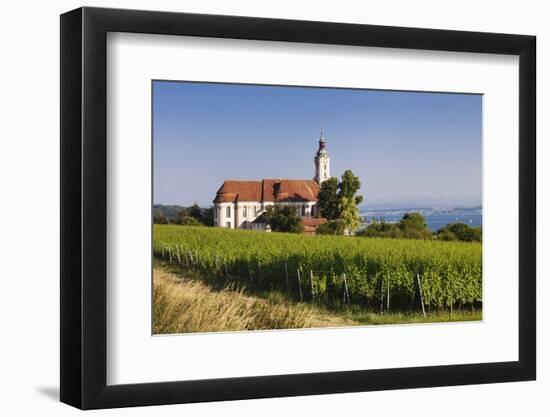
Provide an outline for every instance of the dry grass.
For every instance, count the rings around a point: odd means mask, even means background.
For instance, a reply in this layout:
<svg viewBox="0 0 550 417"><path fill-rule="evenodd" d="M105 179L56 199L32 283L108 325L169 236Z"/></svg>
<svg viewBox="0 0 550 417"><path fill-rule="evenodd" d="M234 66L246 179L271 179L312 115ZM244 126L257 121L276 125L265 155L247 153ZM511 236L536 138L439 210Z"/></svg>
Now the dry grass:
<svg viewBox="0 0 550 417"><path fill-rule="evenodd" d="M284 329L311 327L331 327L357 325L358 323L346 318L322 313L311 307L286 301L284 298L275 296L264 299L245 295L243 291L228 287L218 291L213 290L202 282L183 278L158 265L154 270L154 334L233 331L244 330Z"/></svg>
<svg viewBox="0 0 550 417"><path fill-rule="evenodd" d="M387 312L383 314L354 307L339 311L332 311L320 306L290 301L282 294L274 291L260 294L246 294L243 290L230 285L224 288L212 288L201 280L201 276L193 272L174 267L164 263L156 263L154 270L154 334L161 334L279 329L353 326L360 325L376 325L471 321L482 320L481 310L456 312L452 315L447 311L436 311L429 313L424 317L420 312Z"/></svg>
<svg viewBox="0 0 550 417"><path fill-rule="evenodd" d="M452 314L447 310L430 312L424 317L422 313L418 312L385 312L382 314L370 311L362 311L359 309L351 309L342 313L341 315L352 319L362 324L371 325L384 325L407 324L436 323L451 322L482 321L482 310L466 311L456 311Z"/></svg>

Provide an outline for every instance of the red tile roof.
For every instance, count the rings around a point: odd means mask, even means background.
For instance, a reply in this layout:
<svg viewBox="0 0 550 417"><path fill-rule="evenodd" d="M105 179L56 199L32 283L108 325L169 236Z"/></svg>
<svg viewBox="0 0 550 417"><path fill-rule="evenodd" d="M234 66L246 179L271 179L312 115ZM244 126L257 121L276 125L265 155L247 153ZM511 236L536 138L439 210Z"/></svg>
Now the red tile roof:
<svg viewBox="0 0 550 417"><path fill-rule="evenodd" d="M305 228L307 226L315 227L319 225L327 223L327 219L323 218L302 218L301 221Z"/></svg>
<svg viewBox="0 0 550 417"><path fill-rule="evenodd" d="M308 234L315 234L316 230L319 225L327 223L327 219L323 218L302 218L301 221L303 225L303 233Z"/></svg>
<svg viewBox="0 0 550 417"><path fill-rule="evenodd" d="M261 193L261 183L258 181L250 181L226 180L217 192L214 202L234 202L239 200L244 201L260 201Z"/></svg>
<svg viewBox="0 0 550 417"><path fill-rule="evenodd" d="M274 179L265 179L260 181L226 180L218 190L214 203L227 202L247 201L272 202L296 202L317 201L319 189L319 185L315 180Z"/></svg>

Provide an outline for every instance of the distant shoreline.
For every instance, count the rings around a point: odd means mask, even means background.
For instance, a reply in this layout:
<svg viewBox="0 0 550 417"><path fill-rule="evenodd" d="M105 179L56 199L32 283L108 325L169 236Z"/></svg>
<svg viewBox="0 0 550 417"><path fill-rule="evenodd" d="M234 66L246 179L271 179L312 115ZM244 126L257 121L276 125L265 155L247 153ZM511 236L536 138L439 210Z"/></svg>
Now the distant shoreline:
<svg viewBox="0 0 550 417"><path fill-rule="evenodd" d="M407 209L397 209L370 211L368 210L360 210L361 216L365 217L369 223L372 219L382 220L393 223L399 221L405 213L413 211L420 212L426 220L427 227L434 232L447 225L453 223L464 223L472 227L477 227L482 226L482 209L451 209L447 210L437 209L415 209L409 208Z"/></svg>

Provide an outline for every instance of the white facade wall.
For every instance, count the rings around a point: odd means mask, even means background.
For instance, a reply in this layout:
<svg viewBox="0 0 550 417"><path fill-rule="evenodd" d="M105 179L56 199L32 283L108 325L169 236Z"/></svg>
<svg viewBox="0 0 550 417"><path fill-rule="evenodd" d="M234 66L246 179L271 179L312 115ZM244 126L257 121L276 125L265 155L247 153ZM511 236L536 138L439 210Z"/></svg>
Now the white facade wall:
<svg viewBox="0 0 550 417"><path fill-rule="evenodd" d="M245 228L246 224L252 222L270 206L275 206L274 202L247 201L235 203L231 202L221 203L214 204L214 226L226 228ZM276 204L293 206L297 207L299 216L302 217L311 217L315 215L314 208L317 202L311 201L309 202L285 202Z"/></svg>
<svg viewBox="0 0 550 417"><path fill-rule="evenodd" d="M261 202L248 201L242 202L240 201L235 205L236 209L235 226L240 228L244 227L245 222L251 222L257 218L261 212Z"/></svg>
<svg viewBox="0 0 550 417"><path fill-rule="evenodd" d="M230 202L225 203L216 203L215 206L215 226L227 228L235 228L235 212L234 203Z"/></svg>
<svg viewBox="0 0 550 417"><path fill-rule="evenodd" d="M276 204L273 202L265 201L267 202L263 202L261 206L262 207L262 211L266 211L268 207L273 206Z"/></svg>
<svg viewBox="0 0 550 417"><path fill-rule="evenodd" d="M288 206L292 206L296 207L298 211L298 215L301 217L310 217L314 216L314 206L316 205L316 201L310 201L308 202L287 202L275 203L278 205ZM272 206L276 204L273 202L266 202L264 207Z"/></svg>
<svg viewBox="0 0 550 417"><path fill-rule="evenodd" d="M306 208L306 211L305 216L301 216L304 217L313 217L314 215L314 207L316 203L317 202L309 202L305 204Z"/></svg>

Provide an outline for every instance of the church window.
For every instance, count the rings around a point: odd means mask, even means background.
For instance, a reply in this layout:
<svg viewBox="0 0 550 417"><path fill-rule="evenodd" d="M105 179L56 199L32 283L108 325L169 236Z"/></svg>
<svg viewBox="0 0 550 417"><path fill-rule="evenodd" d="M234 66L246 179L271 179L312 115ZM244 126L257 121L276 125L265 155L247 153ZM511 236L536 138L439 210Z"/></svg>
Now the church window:
<svg viewBox="0 0 550 417"><path fill-rule="evenodd" d="M246 218L248 213L247 212L247 206L244 206L243 209L243 217L244 217Z"/></svg>
<svg viewBox="0 0 550 417"><path fill-rule="evenodd" d="M231 208L232 207L228 206L226 208L226 217L231 217Z"/></svg>
<svg viewBox="0 0 550 417"><path fill-rule="evenodd" d="M231 222L227 222L226 225L227 228L231 228Z"/></svg>

